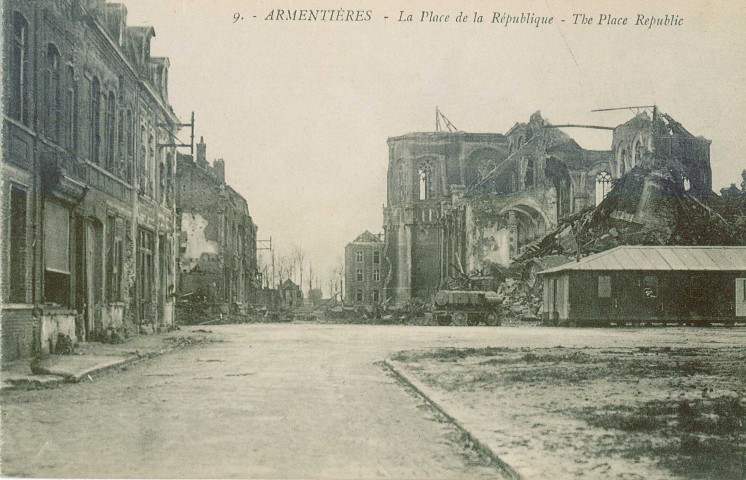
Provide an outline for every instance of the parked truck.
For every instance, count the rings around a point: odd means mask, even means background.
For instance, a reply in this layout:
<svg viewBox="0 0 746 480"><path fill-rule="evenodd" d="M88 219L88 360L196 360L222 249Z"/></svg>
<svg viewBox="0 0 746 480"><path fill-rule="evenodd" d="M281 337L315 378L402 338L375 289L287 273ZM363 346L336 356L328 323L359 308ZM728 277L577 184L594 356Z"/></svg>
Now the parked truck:
<svg viewBox="0 0 746 480"><path fill-rule="evenodd" d="M500 314L503 297L492 291L470 290L440 290L433 296L433 310L438 324L442 326L449 325L462 325L475 326L481 323L490 326L500 325Z"/></svg>

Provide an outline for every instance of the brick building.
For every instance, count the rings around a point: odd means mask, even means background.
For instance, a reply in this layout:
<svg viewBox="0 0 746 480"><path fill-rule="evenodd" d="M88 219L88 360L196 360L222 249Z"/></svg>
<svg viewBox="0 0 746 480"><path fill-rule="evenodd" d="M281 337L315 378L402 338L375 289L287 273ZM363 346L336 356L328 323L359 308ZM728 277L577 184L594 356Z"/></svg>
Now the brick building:
<svg viewBox="0 0 746 480"><path fill-rule="evenodd" d="M358 305L366 305L381 304L383 300L383 290L385 275L386 274L383 254L384 242L377 236L366 230L352 242L348 243L345 249L345 285L346 303Z"/></svg>
<svg viewBox="0 0 746 480"><path fill-rule="evenodd" d="M668 115L653 107L651 112L642 112L627 122L614 128L611 150L584 150L568 135L555 128L537 112L525 123L517 123L505 134L477 134L462 132L413 133L388 139L389 151L387 202L384 212L387 263L391 266L385 284L385 296L397 303L413 298L430 299L446 278L458 276L457 272L472 274L486 271L493 265L507 265L557 226L562 219L585 208L598 205L610 191L613 179L618 179L637 166L652 167L656 161L671 161L678 182L693 194L711 196L710 140L694 136Z"/></svg>
<svg viewBox="0 0 746 480"><path fill-rule="evenodd" d="M179 263L179 293L209 306L226 306L239 312L249 303L255 303L255 293L260 285L257 263L257 227L250 216L246 200L225 182L225 162L221 159L215 160L211 166L207 161L205 144L201 138L197 148L196 160L190 155L178 154L176 177L177 192L176 197L178 223L181 236Z"/></svg>
<svg viewBox="0 0 746 480"><path fill-rule="evenodd" d="M126 7L101 0L3 0L3 128L1 169L3 206L2 297L2 342L4 362L53 348L59 332L81 340L93 339L108 329L155 329L172 323L175 286L174 227L174 147L168 146L179 122L168 103L168 59L150 57L150 43L155 34L153 27L128 27Z"/></svg>

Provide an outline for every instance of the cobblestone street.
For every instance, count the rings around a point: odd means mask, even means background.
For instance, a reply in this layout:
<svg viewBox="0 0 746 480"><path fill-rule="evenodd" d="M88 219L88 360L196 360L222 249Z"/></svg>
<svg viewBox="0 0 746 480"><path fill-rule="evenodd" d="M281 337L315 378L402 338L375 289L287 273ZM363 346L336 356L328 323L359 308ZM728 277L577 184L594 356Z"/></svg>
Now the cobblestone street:
<svg viewBox="0 0 746 480"><path fill-rule="evenodd" d="M379 362L398 351L436 347L545 346L743 345L743 332L739 329L648 329L644 337L635 329L564 329L530 328L355 326L295 324L212 326L208 328L219 342L179 351L83 383L47 390L3 392L2 401L3 428L2 473L7 476L66 477L363 478L501 478L499 466L466 447L458 432L382 368Z"/></svg>

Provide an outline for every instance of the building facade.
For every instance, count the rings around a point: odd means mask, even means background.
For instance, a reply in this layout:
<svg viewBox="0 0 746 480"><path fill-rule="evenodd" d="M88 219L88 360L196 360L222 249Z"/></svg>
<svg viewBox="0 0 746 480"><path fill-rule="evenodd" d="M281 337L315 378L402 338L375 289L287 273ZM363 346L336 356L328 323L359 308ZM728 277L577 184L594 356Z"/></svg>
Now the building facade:
<svg viewBox="0 0 746 480"><path fill-rule="evenodd" d="M385 297L398 304L413 297L429 300L445 279L463 274L488 273L492 265L506 266L558 226L560 221L581 210L599 205L612 188L612 182L636 167L651 168L658 162L667 160L676 165L678 182L692 193L704 195L711 191L709 140L693 136L669 116L654 108L613 129L612 149L601 151L583 149L568 135L554 127L536 111L526 123L517 123L505 134L475 134L460 132L415 133L388 139L389 153L387 204L384 208L385 254L390 268L385 284Z"/></svg>
<svg viewBox="0 0 746 480"><path fill-rule="evenodd" d="M177 219L181 236L179 260L179 293L183 298L242 312L246 305L256 302L256 293L261 284L257 264L257 228L250 215L246 200L225 182L225 162L221 159L215 160L211 166L207 161L205 144L201 138L197 148L196 160L190 155L178 154L176 177L176 197Z"/></svg>
<svg viewBox="0 0 746 480"><path fill-rule="evenodd" d="M386 271L383 252L384 244L380 237L366 231L345 247L345 285L346 303L356 305L374 305L383 303L383 289Z"/></svg>
<svg viewBox="0 0 746 480"><path fill-rule="evenodd" d="M3 215L3 336L3 357L5 361L53 349L59 332L79 340L94 339L108 328L153 329L172 324L175 286L174 226L174 196L175 150L172 139L180 123L168 103L168 59L150 56L150 43L155 34L154 28L128 26L125 5L96 0L3 0L3 70L4 74L2 177Z"/></svg>
<svg viewBox="0 0 746 480"><path fill-rule="evenodd" d="M539 272L543 282L543 320L583 325L635 322L677 322L696 323L722 322L731 323L746 320L746 246L620 246L613 249L589 256L577 262L571 262Z"/></svg>

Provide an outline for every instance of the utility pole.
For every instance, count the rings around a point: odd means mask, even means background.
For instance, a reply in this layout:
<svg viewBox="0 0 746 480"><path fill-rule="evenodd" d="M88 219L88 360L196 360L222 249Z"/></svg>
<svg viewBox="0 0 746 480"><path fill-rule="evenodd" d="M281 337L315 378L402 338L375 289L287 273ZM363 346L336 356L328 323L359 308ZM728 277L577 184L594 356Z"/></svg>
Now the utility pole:
<svg viewBox="0 0 746 480"><path fill-rule="evenodd" d="M268 250L271 252L272 260L272 282L274 285L274 272L275 274L274 265L274 251L272 243L272 238L270 235L269 239L261 240L257 240L257 250Z"/></svg>

